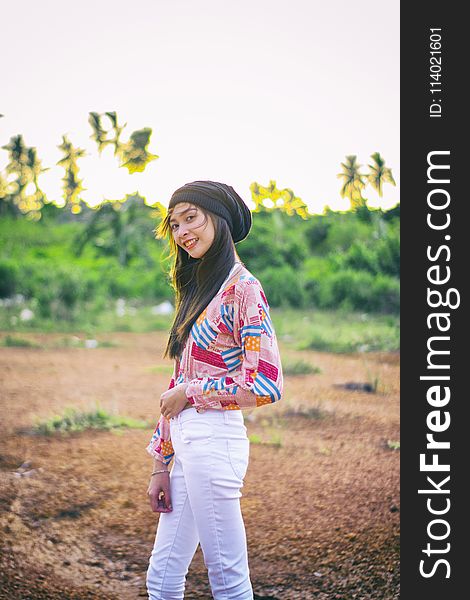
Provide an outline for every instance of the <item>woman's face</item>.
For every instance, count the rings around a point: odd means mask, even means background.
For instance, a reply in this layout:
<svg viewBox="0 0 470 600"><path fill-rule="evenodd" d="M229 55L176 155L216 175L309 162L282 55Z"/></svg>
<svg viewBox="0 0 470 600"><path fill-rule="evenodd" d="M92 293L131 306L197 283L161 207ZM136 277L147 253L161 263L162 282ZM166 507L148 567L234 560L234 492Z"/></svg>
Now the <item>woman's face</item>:
<svg viewBox="0 0 470 600"><path fill-rule="evenodd" d="M181 202L174 207L170 219L170 228L174 239L177 245L187 251L192 258L201 258L206 253L213 243L215 236L215 230L213 222L209 215L206 216L200 208L195 205L188 202Z"/></svg>

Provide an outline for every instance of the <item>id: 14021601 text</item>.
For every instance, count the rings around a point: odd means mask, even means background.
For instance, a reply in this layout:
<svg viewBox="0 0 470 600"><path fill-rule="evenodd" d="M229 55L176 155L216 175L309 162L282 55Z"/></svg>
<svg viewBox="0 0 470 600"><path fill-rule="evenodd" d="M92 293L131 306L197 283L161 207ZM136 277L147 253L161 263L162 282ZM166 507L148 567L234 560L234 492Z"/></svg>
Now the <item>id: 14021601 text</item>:
<svg viewBox="0 0 470 600"><path fill-rule="evenodd" d="M432 118L440 118L442 115L442 87L441 83L442 69L442 39L441 28L430 28L429 33L429 79L430 87L429 91L432 97L432 101L429 107L429 116Z"/></svg>

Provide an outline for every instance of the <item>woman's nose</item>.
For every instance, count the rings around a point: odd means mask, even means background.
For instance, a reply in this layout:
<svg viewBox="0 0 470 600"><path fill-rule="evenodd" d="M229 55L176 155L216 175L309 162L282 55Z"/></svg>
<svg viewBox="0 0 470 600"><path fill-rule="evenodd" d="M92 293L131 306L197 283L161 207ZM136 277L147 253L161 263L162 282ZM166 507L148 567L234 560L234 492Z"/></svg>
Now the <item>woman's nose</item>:
<svg viewBox="0 0 470 600"><path fill-rule="evenodd" d="M178 229L178 234L180 238L182 238L186 236L188 232L188 229L187 224L180 224L179 228Z"/></svg>

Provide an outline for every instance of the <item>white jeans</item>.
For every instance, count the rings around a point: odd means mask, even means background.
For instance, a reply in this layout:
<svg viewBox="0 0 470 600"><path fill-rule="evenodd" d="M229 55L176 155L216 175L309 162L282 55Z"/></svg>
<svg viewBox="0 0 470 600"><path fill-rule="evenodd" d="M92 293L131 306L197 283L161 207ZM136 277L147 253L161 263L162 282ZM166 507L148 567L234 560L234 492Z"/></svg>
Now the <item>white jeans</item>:
<svg viewBox="0 0 470 600"><path fill-rule="evenodd" d="M173 511L166 513L160 513L156 536L147 574L147 588L150 600L180 600L184 598L186 573L200 542L214 600L254 600L249 574L246 534L240 504L241 490L249 459L249 441L242 411L209 409L200 414L191 406L170 420L171 439L175 453L173 467L170 474L170 486Z"/></svg>

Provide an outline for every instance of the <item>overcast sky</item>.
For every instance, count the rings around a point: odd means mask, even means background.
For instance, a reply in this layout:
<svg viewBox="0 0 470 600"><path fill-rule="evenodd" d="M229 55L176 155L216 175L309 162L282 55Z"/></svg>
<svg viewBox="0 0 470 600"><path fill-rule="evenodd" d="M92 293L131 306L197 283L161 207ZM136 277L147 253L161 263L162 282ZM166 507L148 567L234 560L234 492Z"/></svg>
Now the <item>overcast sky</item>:
<svg viewBox="0 0 470 600"><path fill-rule="evenodd" d="M89 155L79 163L87 190L83 197L93 205L105 198L115 199L138 190L151 203L157 200L166 205L174 189L194 179L210 179L229 183L249 202L251 181L266 185L274 178L279 188L291 188L317 213L326 205L338 210L348 208L348 201L340 199L340 163L347 154L356 154L365 171L372 152L379 151L393 171L397 186L386 185L382 202L372 190L365 194L372 206L392 207L399 199L399 0L384 3L373 0L282 1L278 0L135 0L82 0L71 3L55 0L34 1L2 4L2 42L4 59L0 105L0 145L6 144L11 136L22 133L28 146L36 146L44 167L52 167L44 178L44 188L51 198L59 197L62 170L56 166L62 134L68 133L73 143L87 150ZM99 158L87 120L89 111L113 111L128 125L122 137L143 126L154 129L149 150L160 156L143 174L131 175L117 167L110 148ZM0 151L0 166L5 164L6 152Z"/></svg>

